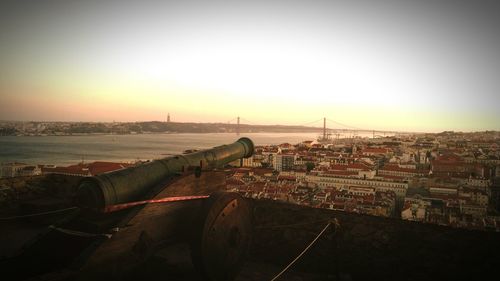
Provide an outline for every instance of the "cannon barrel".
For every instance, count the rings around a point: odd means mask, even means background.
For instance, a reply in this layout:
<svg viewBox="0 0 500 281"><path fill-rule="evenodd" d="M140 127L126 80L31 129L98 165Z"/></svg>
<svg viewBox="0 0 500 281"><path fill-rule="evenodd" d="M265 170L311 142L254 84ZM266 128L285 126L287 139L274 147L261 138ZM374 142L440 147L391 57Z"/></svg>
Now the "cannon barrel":
<svg viewBox="0 0 500 281"><path fill-rule="evenodd" d="M186 171L190 167L197 167L210 169L219 168L235 160L252 156L254 149L254 143L248 138L240 138L239 140L231 144L214 147L214 148L185 155L179 155L156 160L137 166L99 175L92 177L86 178L80 183L76 197L77 205L83 208L87 208L97 210L103 210L106 206L128 202L141 199L147 192L151 188L172 176L178 173Z"/></svg>

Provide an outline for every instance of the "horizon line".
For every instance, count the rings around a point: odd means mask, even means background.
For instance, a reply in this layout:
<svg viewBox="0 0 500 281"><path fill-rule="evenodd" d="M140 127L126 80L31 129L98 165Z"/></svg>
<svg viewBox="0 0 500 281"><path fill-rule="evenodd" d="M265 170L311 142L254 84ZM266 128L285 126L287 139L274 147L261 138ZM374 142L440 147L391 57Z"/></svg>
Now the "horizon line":
<svg viewBox="0 0 500 281"><path fill-rule="evenodd" d="M38 123L136 123L153 122L170 123L191 124L210 124L233 125L238 125L235 123L213 122L185 121L169 121L163 120L121 121L84 121L40 120L0 120L0 122L27 123L27 122ZM342 128L341 130L354 131L364 131L393 132L402 133L425 134L435 134L444 132L467 133L494 132L499 132L500 130L496 129L472 130L467 131L465 130L460 130L458 131L454 130L426 131L409 131L390 129L374 129L352 128ZM287 125L281 124L256 124L240 123L240 125L251 126L273 126L296 127L322 129L322 127L309 126L297 124L291 124ZM335 130L339 130L338 128L328 128L326 129Z"/></svg>

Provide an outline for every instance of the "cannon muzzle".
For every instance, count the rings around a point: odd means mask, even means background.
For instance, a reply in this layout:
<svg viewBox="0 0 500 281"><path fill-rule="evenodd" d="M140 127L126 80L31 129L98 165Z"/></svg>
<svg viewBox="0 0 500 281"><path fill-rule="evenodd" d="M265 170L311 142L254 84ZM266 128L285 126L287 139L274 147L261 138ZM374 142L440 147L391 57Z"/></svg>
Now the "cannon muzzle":
<svg viewBox="0 0 500 281"><path fill-rule="evenodd" d="M150 189L178 173L186 172L189 167L199 167L202 169L211 169L220 168L233 161L243 158L247 158L253 155L254 145L252 141L248 138L240 138L239 140L231 144L214 147L214 148L185 155L179 155L156 160L145 164L95 176L86 178L80 183L77 194L77 205L82 208L97 210L103 210L107 206L129 202L142 199Z"/></svg>

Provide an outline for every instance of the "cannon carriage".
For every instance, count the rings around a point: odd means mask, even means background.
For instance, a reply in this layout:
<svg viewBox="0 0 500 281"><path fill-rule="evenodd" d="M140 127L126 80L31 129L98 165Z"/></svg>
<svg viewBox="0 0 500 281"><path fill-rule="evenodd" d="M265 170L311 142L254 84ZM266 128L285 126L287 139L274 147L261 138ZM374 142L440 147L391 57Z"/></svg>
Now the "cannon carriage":
<svg viewBox="0 0 500 281"><path fill-rule="evenodd" d="M225 174L221 169L227 164L253 155L254 145L250 139L242 138L234 143L188 154L164 158L121 170L82 179L74 200L77 208L57 223L50 226L38 237L26 245L19 255L1 262L4 274L13 280L82 280L97 279L122 280L134 268L144 263L160 249L177 244L189 244L193 264L202 280L233 280L244 260L252 239L252 210L249 202L238 194L225 192Z"/></svg>

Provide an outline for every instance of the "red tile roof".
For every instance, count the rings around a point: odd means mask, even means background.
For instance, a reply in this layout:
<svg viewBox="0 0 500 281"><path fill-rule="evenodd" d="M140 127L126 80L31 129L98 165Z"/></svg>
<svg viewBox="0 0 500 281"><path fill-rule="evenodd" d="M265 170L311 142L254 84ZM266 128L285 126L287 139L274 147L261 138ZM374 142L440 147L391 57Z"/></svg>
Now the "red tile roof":
<svg viewBox="0 0 500 281"><path fill-rule="evenodd" d="M229 185L243 185L245 184L242 180L233 178L230 178L226 180L226 184Z"/></svg>
<svg viewBox="0 0 500 281"><path fill-rule="evenodd" d="M352 171L331 170L330 170L322 173L322 174L327 175L336 175L347 176L358 175L358 172Z"/></svg>
<svg viewBox="0 0 500 281"><path fill-rule="evenodd" d="M395 180L399 180L401 181L405 179L405 177L399 176L383 175L379 175L376 177L387 179Z"/></svg>
<svg viewBox="0 0 500 281"><path fill-rule="evenodd" d="M402 168L397 165L393 164L387 164L379 170L394 171L396 171L412 173L428 173L428 171L421 170L408 168Z"/></svg>
<svg viewBox="0 0 500 281"><path fill-rule="evenodd" d="M87 165L87 166L90 171L92 175L96 175L104 173L122 169L132 166L131 164L123 163L103 162L95 162Z"/></svg>
<svg viewBox="0 0 500 281"><path fill-rule="evenodd" d="M86 176L92 176L104 173L122 169L123 169L134 165L126 163L105 162L97 161L99 162L88 163L84 164L80 163L76 165L73 165L65 167L56 167L52 168L46 167L42 168L44 173L53 173L66 174Z"/></svg>
<svg viewBox="0 0 500 281"><path fill-rule="evenodd" d="M254 174L261 176L266 174L273 173L274 170L273 169L259 168L253 168L252 171Z"/></svg>
<svg viewBox="0 0 500 281"><path fill-rule="evenodd" d="M348 169L353 169L366 171L370 170L370 167L368 165L361 163L353 163L348 165Z"/></svg>
<svg viewBox="0 0 500 281"><path fill-rule="evenodd" d="M278 178L278 180L284 180L295 181L296 179L296 177L295 176L287 175L279 175Z"/></svg>
<svg viewBox="0 0 500 281"><path fill-rule="evenodd" d="M387 148L366 148L362 150L362 153L366 153L379 154L384 154L390 152L391 150Z"/></svg>

